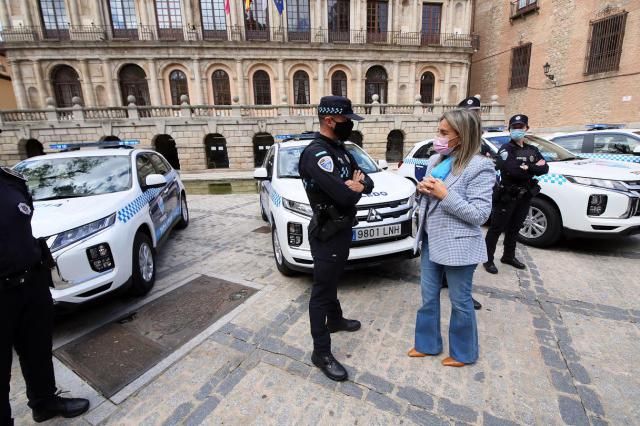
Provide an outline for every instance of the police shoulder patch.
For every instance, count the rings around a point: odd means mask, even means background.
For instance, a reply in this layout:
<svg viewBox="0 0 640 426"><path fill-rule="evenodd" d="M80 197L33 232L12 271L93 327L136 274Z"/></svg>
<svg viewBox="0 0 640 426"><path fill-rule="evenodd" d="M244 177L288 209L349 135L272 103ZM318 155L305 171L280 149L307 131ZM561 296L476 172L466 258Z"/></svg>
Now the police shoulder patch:
<svg viewBox="0 0 640 426"><path fill-rule="evenodd" d="M504 150L501 150L499 154L502 160L507 160L509 154L508 151Z"/></svg>
<svg viewBox="0 0 640 426"><path fill-rule="evenodd" d="M332 159L331 156L324 156L317 162L318 166L323 170L327 172L333 172L334 168L334 164Z"/></svg>

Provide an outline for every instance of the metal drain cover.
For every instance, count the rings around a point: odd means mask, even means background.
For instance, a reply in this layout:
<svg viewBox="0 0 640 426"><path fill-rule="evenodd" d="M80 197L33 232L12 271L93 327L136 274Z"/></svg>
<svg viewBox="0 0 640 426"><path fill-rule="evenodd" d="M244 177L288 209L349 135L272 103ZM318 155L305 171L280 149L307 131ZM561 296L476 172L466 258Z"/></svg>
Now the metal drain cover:
<svg viewBox="0 0 640 426"><path fill-rule="evenodd" d="M220 318L247 300L257 290L231 282L206 276L201 276L149 303L136 311L124 316L119 320L104 326L61 347L54 352L56 356L107 398L112 396L144 373L178 348L204 330Z"/></svg>

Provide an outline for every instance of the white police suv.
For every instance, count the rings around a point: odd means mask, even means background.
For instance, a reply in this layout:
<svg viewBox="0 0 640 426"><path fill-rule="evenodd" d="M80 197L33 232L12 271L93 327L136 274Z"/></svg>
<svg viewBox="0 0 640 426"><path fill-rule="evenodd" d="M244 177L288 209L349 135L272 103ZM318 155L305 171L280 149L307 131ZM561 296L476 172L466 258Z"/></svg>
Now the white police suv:
<svg viewBox="0 0 640 426"><path fill-rule="evenodd" d="M299 158L305 147L311 142L312 134L295 135L292 140L274 144L267 153L262 167L255 169L254 176L260 183L260 207L262 218L271 224L273 253L278 270L285 275L290 275L295 271L310 272L314 266L308 241L307 231L312 212L298 169ZM390 258L404 258L413 257L414 232L412 221L414 206L415 187L405 179L386 170L386 161L380 160L378 165L356 144L346 142L345 147L355 158L360 168L370 176L375 185L372 193L363 195L357 206L357 216L359 223L353 230L351 247L348 264L352 265L357 263L374 264Z"/></svg>
<svg viewBox="0 0 640 426"><path fill-rule="evenodd" d="M563 235L628 235L640 232L640 165L632 163L579 157L556 144L534 135L526 135L526 142L537 147L549 164L549 174L538 177L542 191L533 199L529 213L519 234L519 240L532 246L545 247L552 245ZM417 143L403 161L398 170L399 174L415 183L423 178L426 170L428 159L433 153L432 140ZM500 146L510 140L508 132L484 132L482 152L495 157Z"/></svg>
<svg viewBox="0 0 640 426"><path fill-rule="evenodd" d="M136 141L123 141L130 146L113 147L114 142L81 144L58 144L51 147L68 151L29 158L17 164L14 169L24 175L34 201L33 232L35 237L46 237L56 265L53 275L55 288L51 290L54 301L57 305L79 304L125 287L131 295L140 296L148 292L156 280L156 250L174 226L181 228L188 226L189 218L185 189L177 173L161 155L154 151L130 147ZM103 145L106 149L84 149Z"/></svg>
<svg viewBox="0 0 640 426"><path fill-rule="evenodd" d="M593 130L578 132L568 133L551 138L552 141L581 157L622 161L640 163L640 129L625 129L618 126L604 125L589 125Z"/></svg>

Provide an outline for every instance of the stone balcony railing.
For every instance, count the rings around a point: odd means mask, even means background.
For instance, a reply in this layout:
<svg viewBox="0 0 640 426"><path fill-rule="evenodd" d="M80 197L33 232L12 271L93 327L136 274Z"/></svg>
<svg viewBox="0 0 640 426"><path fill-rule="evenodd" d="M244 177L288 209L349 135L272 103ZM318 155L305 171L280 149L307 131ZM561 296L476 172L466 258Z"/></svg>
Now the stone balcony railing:
<svg viewBox="0 0 640 426"><path fill-rule="evenodd" d="M48 107L44 109L14 110L0 111L0 125L36 122L47 122L131 120L149 120L178 118L201 119L205 120L210 119L238 118L255 119L287 117L317 117L317 105L312 104L304 105L190 105L186 96L183 94L181 106L137 106L133 98L129 96L130 105L119 107L82 107L79 98L74 98L75 106L68 108L55 108L52 97L47 99ZM394 115L403 116L427 116L431 119L436 119L445 111L457 108L457 105L449 105L436 103L426 104L417 101L413 104L381 104L376 101L370 104L353 104L354 113L366 116ZM497 104L495 95L491 105L481 105L481 113L483 117L503 117L505 106Z"/></svg>

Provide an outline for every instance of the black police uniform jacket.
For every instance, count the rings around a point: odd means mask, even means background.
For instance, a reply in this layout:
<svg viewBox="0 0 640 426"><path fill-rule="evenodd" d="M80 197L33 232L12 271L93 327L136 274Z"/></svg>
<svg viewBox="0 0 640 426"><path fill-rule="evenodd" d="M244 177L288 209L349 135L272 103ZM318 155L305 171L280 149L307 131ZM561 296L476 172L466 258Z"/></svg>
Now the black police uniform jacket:
<svg viewBox="0 0 640 426"><path fill-rule="evenodd" d="M496 168L501 172L501 183L506 186L532 187L538 184L532 177L543 175L548 173L549 167L545 159L545 164L541 165L536 165L537 162L544 159L537 147L524 143L522 147L512 140L504 145L499 149L496 159ZM529 169L525 170L520 165L527 165Z"/></svg>
<svg viewBox="0 0 640 426"><path fill-rule="evenodd" d="M356 211L355 206L363 194L350 190L343 182L351 180L355 170L361 170L354 158L345 148L344 144L339 141L334 141L318 133L313 141L304 150L299 161L299 171L313 211L317 214L319 205L323 204L332 205L343 215L355 217ZM368 194L373 190L374 184L370 177L364 173L364 189L363 193Z"/></svg>
<svg viewBox="0 0 640 426"><path fill-rule="evenodd" d="M19 174L9 169L0 167L0 277L10 276L33 266L41 260L41 252L39 243L32 235L31 221L33 213L33 203L24 178Z"/></svg>

